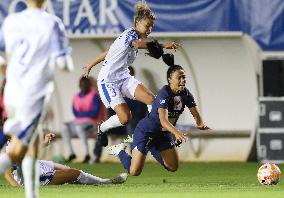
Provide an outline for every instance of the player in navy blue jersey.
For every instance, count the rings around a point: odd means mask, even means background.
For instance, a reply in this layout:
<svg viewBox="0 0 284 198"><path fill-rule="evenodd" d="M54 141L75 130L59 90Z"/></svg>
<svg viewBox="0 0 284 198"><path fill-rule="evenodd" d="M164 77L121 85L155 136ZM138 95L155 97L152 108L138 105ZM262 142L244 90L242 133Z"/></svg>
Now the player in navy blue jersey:
<svg viewBox="0 0 284 198"><path fill-rule="evenodd" d="M186 141L187 137L183 132L178 131L175 127L176 122L186 107L188 107L196 122L196 128L203 130L208 130L209 128L204 124L196 106L193 96L185 86L186 82L186 77L184 69L178 65L174 65L174 56L168 54L164 61L170 66L167 72L168 85L165 85L158 93L153 105L151 112L139 122L134 132L133 140L131 147L132 152L131 156L125 152L126 144L124 143L108 147L109 154L118 155L124 167L131 175L136 176L140 175L142 171L147 153L149 150L155 159L168 170L173 172L178 169L178 157L175 149L175 145L178 141L180 143Z"/></svg>

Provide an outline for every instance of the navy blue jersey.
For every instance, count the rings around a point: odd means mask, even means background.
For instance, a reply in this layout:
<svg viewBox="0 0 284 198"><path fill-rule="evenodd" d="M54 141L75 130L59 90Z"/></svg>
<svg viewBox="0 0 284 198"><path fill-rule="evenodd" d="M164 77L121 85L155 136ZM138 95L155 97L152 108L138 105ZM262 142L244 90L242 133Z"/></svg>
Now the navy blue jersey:
<svg viewBox="0 0 284 198"><path fill-rule="evenodd" d="M170 122L174 125L175 125L179 117L182 113L186 105L189 108L195 107L196 105L194 98L187 88L185 88L180 94L176 95L173 93L168 85L166 85L158 92L157 96L154 101L151 112L150 112L144 120L145 120L145 127L150 131L148 132L152 131L161 130L162 127L160 121L158 111L159 108L167 109L168 111L168 118Z"/></svg>

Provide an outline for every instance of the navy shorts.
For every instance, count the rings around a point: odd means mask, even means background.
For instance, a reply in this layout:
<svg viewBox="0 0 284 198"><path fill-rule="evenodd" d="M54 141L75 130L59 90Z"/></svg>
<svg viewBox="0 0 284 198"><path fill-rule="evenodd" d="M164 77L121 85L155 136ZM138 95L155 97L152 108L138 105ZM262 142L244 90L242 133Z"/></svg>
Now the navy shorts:
<svg viewBox="0 0 284 198"><path fill-rule="evenodd" d="M131 146L131 150L136 149L138 150L145 155L147 154L149 150L153 147L160 152L165 150L170 149L175 147L175 142L170 132L164 131L158 131L152 132L146 131L148 130L143 127L143 120L138 123L138 124L134 132L133 138L133 142Z"/></svg>

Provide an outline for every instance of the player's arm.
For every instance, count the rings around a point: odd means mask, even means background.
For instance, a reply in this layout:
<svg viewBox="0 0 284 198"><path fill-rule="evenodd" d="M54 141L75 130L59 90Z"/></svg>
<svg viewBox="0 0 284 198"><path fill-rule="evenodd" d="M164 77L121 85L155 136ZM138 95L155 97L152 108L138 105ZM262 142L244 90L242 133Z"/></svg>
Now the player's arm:
<svg viewBox="0 0 284 198"><path fill-rule="evenodd" d="M174 135L177 141L185 141L187 137L184 135L186 134L184 134L179 131L169 122L168 117L168 110L163 108L158 108L158 111L160 122L163 128L164 128L168 131Z"/></svg>
<svg viewBox="0 0 284 198"><path fill-rule="evenodd" d="M69 44L69 42L63 22L59 19L58 18L54 24L53 31L53 32L51 36L51 44L50 48L51 52L51 59L50 63L51 65L55 65L61 69L66 71L70 71L70 72L74 70L74 66L73 61L71 56L71 52L72 50Z"/></svg>
<svg viewBox="0 0 284 198"><path fill-rule="evenodd" d="M148 42L140 40L133 40L132 42L132 46L139 49L148 49L149 47L149 43L151 42ZM177 49L180 45L178 43L174 42L166 42L168 43L160 44L162 48L169 49Z"/></svg>
<svg viewBox="0 0 284 198"><path fill-rule="evenodd" d="M12 174L11 169L8 168L5 172L4 176L7 181L11 186L15 187L19 186L19 185L14 178Z"/></svg>
<svg viewBox="0 0 284 198"><path fill-rule="evenodd" d="M45 134L43 143L42 144L43 147L46 147L50 145L52 140L54 139L56 135L53 133L48 133L46 134Z"/></svg>
<svg viewBox="0 0 284 198"><path fill-rule="evenodd" d="M84 66L83 69L85 70L84 72L84 76L87 77L88 77L90 72L93 67L100 63L104 60L105 60L105 58L108 52L108 50L100 54L89 63Z"/></svg>
<svg viewBox="0 0 284 198"><path fill-rule="evenodd" d="M195 105L194 107L193 107L189 108L190 111L192 115L195 120L196 124L196 128L200 129L201 130L206 130L211 129L203 123L202 119L198 110Z"/></svg>

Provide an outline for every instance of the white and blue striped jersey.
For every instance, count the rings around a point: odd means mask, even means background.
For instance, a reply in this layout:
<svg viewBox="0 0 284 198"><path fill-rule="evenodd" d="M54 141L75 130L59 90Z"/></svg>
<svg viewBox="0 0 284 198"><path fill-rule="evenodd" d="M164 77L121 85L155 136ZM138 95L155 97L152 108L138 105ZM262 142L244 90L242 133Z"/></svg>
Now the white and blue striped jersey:
<svg viewBox="0 0 284 198"><path fill-rule="evenodd" d="M41 186L46 185L47 185L51 182L53 178L55 173L54 162L50 161L42 160L37 160L38 164L37 168L39 168L39 170L40 178L39 176L40 184ZM21 166L17 164L14 164L13 167L12 174L14 179L19 185L23 186L24 184L24 179Z"/></svg>
<svg viewBox="0 0 284 198"><path fill-rule="evenodd" d="M14 89L14 92L22 92L25 96L29 95L35 98L41 98L46 93L46 85L53 80L53 75L54 65L50 64L52 60L65 55L71 51L68 45L68 40L66 37L64 25L60 19L40 9L35 8L33 9L28 9L21 12L12 14L5 18L0 31L0 50L6 52L7 62L7 89Z"/></svg>
<svg viewBox="0 0 284 198"><path fill-rule="evenodd" d="M109 50L103 63L103 65L99 73L98 80L100 81L109 82L113 82L130 77L128 66L130 66L134 61L137 56L138 52L138 49L132 46L132 41L134 40L138 40L139 38L137 33L136 33L134 28L130 28L126 30L114 41L114 42L109 49Z"/></svg>

